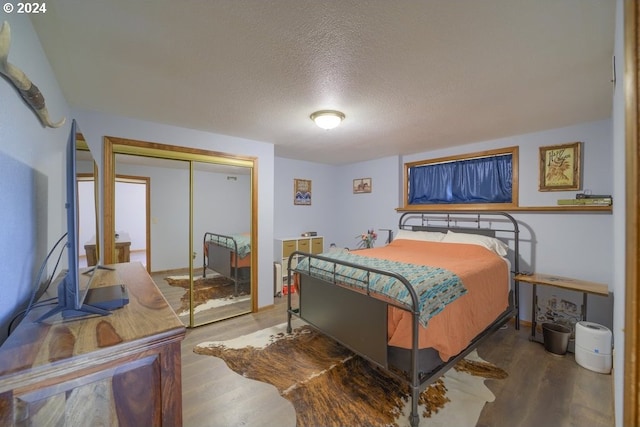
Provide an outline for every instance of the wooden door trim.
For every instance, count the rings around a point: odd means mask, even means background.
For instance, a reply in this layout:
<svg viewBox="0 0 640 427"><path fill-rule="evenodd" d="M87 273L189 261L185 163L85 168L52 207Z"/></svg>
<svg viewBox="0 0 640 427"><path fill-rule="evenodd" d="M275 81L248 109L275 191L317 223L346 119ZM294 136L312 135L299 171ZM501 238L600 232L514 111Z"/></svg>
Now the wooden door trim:
<svg viewBox="0 0 640 427"><path fill-rule="evenodd" d="M252 312L258 312L258 246L258 158L251 156L240 156L214 151L149 142L115 137L105 136L103 144L103 192L104 196L103 217L105 259L104 264L115 263L115 240L106 236L115 236L115 153L132 154L143 151L153 156L180 160L210 162L214 158L216 163L220 163L251 168L251 233L252 243L251 260L252 264L251 277Z"/></svg>
<svg viewBox="0 0 640 427"><path fill-rule="evenodd" d="M638 27L640 8L636 1L626 0L624 6L624 32L625 68L624 72L625 112L625 177L626 189L625 232L626 236L625 249L625 326L624 363L623 426L640 425L639 401L640 381L638 359L640 327L638 327L640 300L640 293L638 287L638 278L640 274L639 252L638 247L640 243L638 229L640 218L638 190L640 190L638 168L640 150L638 146L638 131L640 124L638 105L639 81L640 67L638 62L640 42Z"/></svg>

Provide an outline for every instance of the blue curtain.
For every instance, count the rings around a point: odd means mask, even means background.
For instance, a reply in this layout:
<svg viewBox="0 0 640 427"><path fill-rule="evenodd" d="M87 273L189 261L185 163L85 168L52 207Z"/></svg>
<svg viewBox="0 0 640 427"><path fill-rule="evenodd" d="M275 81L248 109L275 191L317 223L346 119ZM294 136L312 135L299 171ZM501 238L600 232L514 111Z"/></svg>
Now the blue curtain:
<svg viewBox="0 0 640 427"><path fill-rule="evenodd" d="M444 204L477 203L510 203L512 199L512 154L504 155L412 167L409 170L409 204Z"/></svg>

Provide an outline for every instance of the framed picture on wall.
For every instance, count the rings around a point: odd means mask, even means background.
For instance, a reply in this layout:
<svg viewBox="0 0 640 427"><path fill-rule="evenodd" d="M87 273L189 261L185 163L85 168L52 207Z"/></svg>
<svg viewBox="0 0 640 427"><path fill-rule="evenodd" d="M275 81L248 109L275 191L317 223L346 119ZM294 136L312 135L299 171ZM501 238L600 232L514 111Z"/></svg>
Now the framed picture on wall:
<svg viewBox="0 0 640 427"><path fill-rule="evenodd" d="M561 191L580 190L581 186L581 142L566 144L540 147L540 156L539 191Z"/></svg>
<svg viewBox="0 0 640 427"><path fill-rule="evenodd" d="M294 179L294 205L311 205L311 180L299 179Z"/></svg>
<svg viewBox="0 0 640 427"><path fill-rule="evenodd" d="M353 182L353 192L354 194L365 193L371 193L372 189L372 179L370 178L362 178L358 179L354 179Z"/></svg>

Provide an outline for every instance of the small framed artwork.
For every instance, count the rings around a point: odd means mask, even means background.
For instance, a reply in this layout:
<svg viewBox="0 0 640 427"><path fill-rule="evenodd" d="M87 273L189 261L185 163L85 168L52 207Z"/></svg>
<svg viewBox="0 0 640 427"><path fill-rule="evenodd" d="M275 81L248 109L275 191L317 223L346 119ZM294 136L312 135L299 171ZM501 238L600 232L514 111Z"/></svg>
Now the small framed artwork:
<svg viewBox="0 0 640 427"><path fill-rule="evenodd" d="M294 205L311 205L311 180L299 179L294 179Z"/></svg>
<svg viewBox="0 0 640 427"><path fill-rule="evenodd" d="M539 191L561 191L580 190L581 184L581 142L566 144L540 147Z"/></svg>
<svg viewBox="0 0 640 427"><path fill-rule="evenodd" d="M355 194L366 193L371 193L372 189L372 179L370 178L362 178L358 179L354 179L353 182L353 193Z"/></svg>

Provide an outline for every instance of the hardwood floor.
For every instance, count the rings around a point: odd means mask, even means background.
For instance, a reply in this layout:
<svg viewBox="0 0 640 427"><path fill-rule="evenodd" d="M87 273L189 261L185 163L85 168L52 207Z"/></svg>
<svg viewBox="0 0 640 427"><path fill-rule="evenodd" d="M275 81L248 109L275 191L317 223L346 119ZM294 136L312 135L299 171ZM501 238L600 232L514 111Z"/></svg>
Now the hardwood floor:
<svg viewBox="0 0 640 427"><path fill-rule="evenodd" d="M595 373L579 366L570 352L564 356L556 356L546 352L541 344L528 341L529 331L525 326L516 332L512 325L508 329L499 330L479 347L478 352L481 357L505 369L510 374L506 380L487 380L486 384L496 396L495 402L486 404L477 426L566 427L573 426L614 427L613 411L612 376ZM228 339L281 323L286 321L286 298L276 298L276 307L205 326L188 330L182 345L183 403L183 419L185 427L222 426L296 426L295 413L292 405L280 396L273 386L244 378L230 371L220 359L193 353L193 346L205 341Z"/></svg>
<svg viewBox="0 0 640 427"><path fill-rule="evenodd" d="M266 309L256 314L249 314L188 330L182 345L183 402L183 426L188 427L223 426L227 427L238 426L265 426L294 427L296 423L295 412L292 404L280 396L277 390L273 386L244 378L230 370L222 360L214 357L199 355L193 352L194 347L204 341L223 340L246 334L281 323L286 321L286 298L276 298L278 304L273 308Z"/></svg>
<svg viewBox="0 0 640 427"><path fill-rule="evenodd" d="M611 375L600 374L586 369L576 364L573 353L568 353L564 356L559 356L546 352L542 344L529 341L529 330L526 326L516 332L511 324L508 329L499 330L478 348L478 352L481 357L505 369L509 374L509 378L500 381L488 380L486 383L496 397L495 401L485 405L477 426L505 427L570 426L610 427L614 426L613 390L613 379Z"/></svg>

